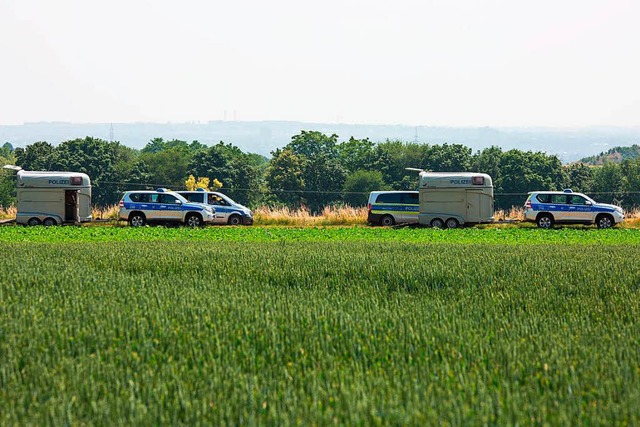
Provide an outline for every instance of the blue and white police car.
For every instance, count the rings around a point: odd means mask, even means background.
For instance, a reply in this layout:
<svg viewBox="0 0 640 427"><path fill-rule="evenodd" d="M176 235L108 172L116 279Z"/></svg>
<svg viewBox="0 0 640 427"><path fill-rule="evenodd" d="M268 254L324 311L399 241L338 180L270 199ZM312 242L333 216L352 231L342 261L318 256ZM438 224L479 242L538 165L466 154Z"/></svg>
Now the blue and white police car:
<svg viewBox="0 0 640 427"><path fill-rule="evenodd" d="M215 211L212 207L196 203L191 203L183 197L177 193L162 188L155 191L127 191L119 203L119 219L128 221L130 225L136 227L143 226L148 223L181 223L194 227L213 222L215 215Z"/></svg>
<svg viewBox="0 0 640 427"><path fill-rule="evenodd" d="M253 225L253 215L251 210L244 206L236 202L222 193L207 191L203 189L199 189L196 191L179 191L178 193L191 202L200 203L213 207L215 210L215 218L212 223L216 224L243 225Z"/></svg>
<svg viewBox="0 0 640 427"><path fill-rule="evenodd" d="M524 206L525 210L525 221L535 222L539 228L552 228L555 223L572 224L596 224L598 228L610 228L624 220L624 213L621 207L609 204L599 203L581 193L575 193L568 189L563 191L538 191L530 192Z"/></svg>

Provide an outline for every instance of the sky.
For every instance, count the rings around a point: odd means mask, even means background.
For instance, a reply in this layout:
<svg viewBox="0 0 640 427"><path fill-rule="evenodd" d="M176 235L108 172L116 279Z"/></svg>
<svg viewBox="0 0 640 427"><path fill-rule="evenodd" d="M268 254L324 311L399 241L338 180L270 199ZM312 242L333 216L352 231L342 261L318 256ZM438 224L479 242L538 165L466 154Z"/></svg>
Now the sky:
<svg viewBox="0 0 640 427"><path fill-rule="evenodd" d="M108 122L205 122L211 120L283 120L328 123L391 124L430 126L538 126L568 128L595 126L640 126L640 1L634 0L405 0L269 0L108 0L0 0L0 125L39 121Z"/></svg>

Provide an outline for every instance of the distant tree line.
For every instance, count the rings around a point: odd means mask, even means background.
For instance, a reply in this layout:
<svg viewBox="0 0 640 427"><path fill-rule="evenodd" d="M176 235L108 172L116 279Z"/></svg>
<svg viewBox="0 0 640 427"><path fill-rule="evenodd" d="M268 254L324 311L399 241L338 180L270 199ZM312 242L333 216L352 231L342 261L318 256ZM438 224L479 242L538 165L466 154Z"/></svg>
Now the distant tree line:
<svg viewBox="0 0 640 427"><path fill-rule="evenodd" d="M527 191L571 189L593 195L598 201L622 203L625 207L640 206L640 177L640 159L624 160L620 164L608 163L594 168L580 163L563 166L558 157L540 152L513 150L504 151L494 146L475 152L462 144L422 144L399 141L373 142L365 138L338 142L338 136L314 131L304 131L293 136L287 145L272 152L270 159L258 154L246 153L234 145L223 142L210 146L194 141L153 139L139 151L118 143L89 137L67 141L55 146L47 142L37 142L20 149L5 143L0 152L0 161L20 166L27 170L60 170L84 172L92 178L94 204L104 206L117 203L124 190L163 187L182 189L189 175L223 182L222 191L239 202L250 206L265 205L299 207L305 205L314 212L327 205L346 204L354 206L366 205L368 192L374 190L416 190L418 182L418 173L404 169L409 167L435 171L463 171L488 173L493 178L496 196L496 209L523 205ZM4 172L0 178L0 204L6 206L15 201L14 183L10 172Z"/></svg>

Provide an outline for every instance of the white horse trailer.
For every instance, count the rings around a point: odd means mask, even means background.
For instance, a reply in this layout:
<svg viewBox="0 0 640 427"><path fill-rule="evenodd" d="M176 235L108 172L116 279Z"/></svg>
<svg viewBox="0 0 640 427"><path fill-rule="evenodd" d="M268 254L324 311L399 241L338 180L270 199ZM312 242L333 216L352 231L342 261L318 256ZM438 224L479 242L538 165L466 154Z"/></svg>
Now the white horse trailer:
<svg viewBox="0 0 640 427"><path fill-rule="evenodd" d="M421 171L420 176L419 191L419 210L418 221L420 225L442 228L455 228L461 225L494 222L494 198L492 180L489 175L480 173L453 172L441 173Z"/></svg>
<svg viewBox="0 0 640 427"><path fill-rule="evenodd" d="M71 172L25 171L18 168L5 166L5 168L18 170L16 182L17 192L17 208L16 223L34 226L42 224L48 226L66 223L77 223L91 221L92 217L91 204L91 185L89 176L83 173Z"/></svg>

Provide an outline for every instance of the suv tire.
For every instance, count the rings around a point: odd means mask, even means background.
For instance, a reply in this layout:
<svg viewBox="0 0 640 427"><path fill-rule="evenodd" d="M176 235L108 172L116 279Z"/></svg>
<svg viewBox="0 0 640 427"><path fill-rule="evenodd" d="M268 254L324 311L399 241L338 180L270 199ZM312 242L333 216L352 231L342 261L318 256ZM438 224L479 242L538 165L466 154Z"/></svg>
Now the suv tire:
<svg viewBox="0 0 640 427"><path fill-rule="evenodd" d="M606 214L600 214L596 219L596 224L599 229L604 229L614 227L615 223L613 219L610 215Z"/></svg>
<svg viewBox="0 0 640 427"><path fill-rule="evenodd" d="M146 225L146 219L145 215L140 212L134 212L130 214L129 219L129 225L133 227L140 227Z"/></svg>
<svg viewBox="0 0 640 427"><path fill-rule="evenodd" d="M242 222L242 217L236 214L229 216L228 223L230 225L242 225L243 221Z"/></svg>
<svg viewBox="0 0 640 427"><path fill-rule="evenodd" d="M548 229L553 228L554 224L554 220L552 215L550 214L541 214L536 218L536 223L538 227L544 229Z"/></svg>
<svg viewBox="0 0 640 427"><path fill-rule="evenodd" d="M197 214L190 214L186 217L185 221L185 225L189 226L190 227L199 227L201 226L203 222L201 217Z"/></svg>

